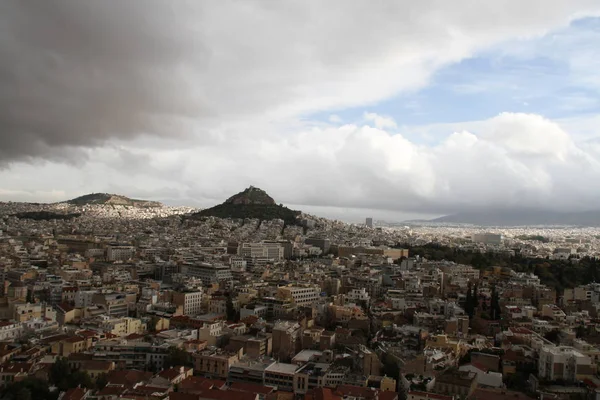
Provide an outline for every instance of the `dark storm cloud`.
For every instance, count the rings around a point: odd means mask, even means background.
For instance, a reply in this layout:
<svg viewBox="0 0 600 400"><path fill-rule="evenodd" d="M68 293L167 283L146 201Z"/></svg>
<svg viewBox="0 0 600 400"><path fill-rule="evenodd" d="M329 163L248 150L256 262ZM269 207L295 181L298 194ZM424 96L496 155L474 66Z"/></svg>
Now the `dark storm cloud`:
<svg viewBox="0 0 600 400"><path fill-rule="evenodd" d="M422 87L435 69L468 56L475 50L507 38L536 35L597 7L597 0L545 0L489 2L427 0L387 2L336 0L269 1L193 0L5 0L0 2L0 164L30 158L71 157L77 147L100 146L114 139L130 139L141 134L166 136L193 134L199 142L212 140L204 132L223 122L244 120L249 116L264 115L266 120L296 116L311 111L360 105L387 98L403 90Z"/></svg>
<svg viewBox="0 0 600 400"><path fill-rule="evenodd" d="M176 69L185 59L200 69L209 55L201 42L181 39L191 33L181 26L178 16L185 15L185 5L176 16L169 7L170 2L123 2L103 1L30 1L8 0L0 3L0 163L27 157L46 156L66 146L96 146L114 137L127 139L142 133L181 134L176 128L180 118L194 118L209 112L193 96L193 91L182 89L189 85L185 71Z"/></svg>

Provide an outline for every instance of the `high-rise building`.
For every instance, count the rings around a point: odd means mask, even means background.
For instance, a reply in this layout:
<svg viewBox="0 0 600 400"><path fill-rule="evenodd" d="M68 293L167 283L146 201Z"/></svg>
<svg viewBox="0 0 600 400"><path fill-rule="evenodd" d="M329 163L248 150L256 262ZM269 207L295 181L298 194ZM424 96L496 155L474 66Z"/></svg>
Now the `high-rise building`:
<svg viewBox="0 0 600 400"><path fill-rule="evenodd" d="M371 217L367 217L366 220L366 226L370 228L374 227L373 226L373 218Z"/></svg>

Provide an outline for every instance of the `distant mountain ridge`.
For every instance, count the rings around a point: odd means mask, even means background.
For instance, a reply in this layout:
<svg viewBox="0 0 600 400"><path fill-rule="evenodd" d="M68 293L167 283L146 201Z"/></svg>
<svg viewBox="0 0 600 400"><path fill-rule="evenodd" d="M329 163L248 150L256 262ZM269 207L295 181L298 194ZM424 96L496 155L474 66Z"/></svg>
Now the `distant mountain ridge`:
<svg viewBox="0 0 600 400"><path fill-rule="evenodd" d="M196 218L212 216L222 218L245 219L247 218L265 220L282 219L286 225L295 225L299 224L298 218L300 215L300 211L295 211L281 205L277 205L274 199L261 189L252 186L239 193L229 198L222 204L192 214L191 218Z"/></svg>
<svg viewBox="0 0 600 400"><path fill-rule="evenodd" d="M460 213L441 217L430 220L426 222L442 223L468 224L486 226L539 226L543 225L550 226L555 226L559 225L568 226L577 226L596 227L600 226L600 210L596 210L580 212L562 212L538 210L492 210L483 212L476 211Z"/></svg>
<svg viewBox="0 0 600 400"><path fill-rule="evenodd" d="M159 202L146 200L132 199L125 196L115 194L103 193L91 193L63 202L72 205L80 206L89 205L118 205L136 207L144 208L155 207L161 207L164 205Z"/></svg>

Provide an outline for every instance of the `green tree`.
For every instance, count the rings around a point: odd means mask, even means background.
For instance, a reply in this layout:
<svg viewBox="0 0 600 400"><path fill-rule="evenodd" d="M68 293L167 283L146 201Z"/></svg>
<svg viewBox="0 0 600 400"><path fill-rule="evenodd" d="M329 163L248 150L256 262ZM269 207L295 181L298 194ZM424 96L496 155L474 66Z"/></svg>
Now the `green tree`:
<svg viewBox="0 0 600 400"><path fill-rule="evenodd" d="M28 288L27 291L26 301L29 303L35 303L35 299L34 292L32 288Z"/></svg>
<svg viewBox="0 0 600 400"><path fill-rule="evenodd" d="M559 338L560 334L559 330L551 330L544 335L544 338L556 344L560 343L559 342Z"/></svg>
<svg viewBox="0 0 600 400"><path fill-rule="evenodd" d="M384 375L392 378L396 380L397 382L400 381L399 377L401 372L397 362L391 359L389 359L384 363L383 372L384 370Z"/></svg>
<svg viewBox="0 0 600 400"><path fill-rule="evenodd" d="M491 310L491 318L492 320L496 320L500 319L501 313L501 308L499 302L499 296L495 284L493 287L492 285L491 302L490 306Z"/></svg>
<svg viewBox="0 0 600 400"><path fill-rule="evenodd" d="M88 371L75 371L70 374L70 376L68 380L69 384L69 388L80 387L91 389L95 386L93 381L87 372Z"/></svg>
<svg viewBox="0 0 600 400"><path fill-rule="evenodd" d="M97 377L95 385L98 390L102 390L108 383L108 378L106 373L102 373Z"/></svg>
<svg viewBox="0 0 600 400"><path fill-rule="evenodd" d="M66 390L70 387L69 382L69 377L71 373L71 369L66 358L58 358L52 365L50 369L49 376L49 381L57 387L62 391Z"/></svg>
<svg viewBox="0 0 600 400"><path fill-rule="evenodd" d="M32 395L30 390L24 387L21 387L15 394L15 400L30 400L32 399Z"/></svg>
<svg viewBox="0 0 600 400"><path fill-rule="evenodd" d="M169 352L167 356L164 361L164 368L170 368L178 366L182 366L191 367L193 366L191 360L190 354L186 351L182 349L173 346L169 348Z"/></svg>
<svg viewBox="0 0 600 400"><path fill-rule="evenodd" d="M24 400L34 399L47 400L56 400L58 393L51 393L46 382L37 378L28 377L23 380L9 384L1 391L1 399Z"/></svg>
<svg viewBox="0 0 600 400"><path fill-rule="evenodd" d="M230 294L227 296L226 305L226 309L227 319L230 321L234 321L235 323L236 317L236 311L234 307L233 300Z"/></svg>
<svg viewBox="0 0 600 400"><path fill-rule="evenodd" d="M65 391L71 388L77 387L79 386L87 388L94 388L94 383L89 375L86 371L72 371L66 358L58 358L51 367L49 375L50 383L54 384L60 391Z"/></svg>

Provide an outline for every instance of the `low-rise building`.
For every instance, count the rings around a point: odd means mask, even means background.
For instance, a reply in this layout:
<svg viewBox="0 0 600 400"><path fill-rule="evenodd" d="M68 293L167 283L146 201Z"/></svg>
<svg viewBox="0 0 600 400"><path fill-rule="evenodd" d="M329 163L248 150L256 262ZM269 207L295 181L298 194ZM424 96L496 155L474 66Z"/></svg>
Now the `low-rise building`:
<svg viewBox="0 0 600 400"><path fill-rule="evenodd" d="M241 355L241 351L237 352L232 352L214 349L207 349L193 355L194 361L194 370L208 377L223 379L227 379L229 371L232 365L239 361Z"/></svg>

